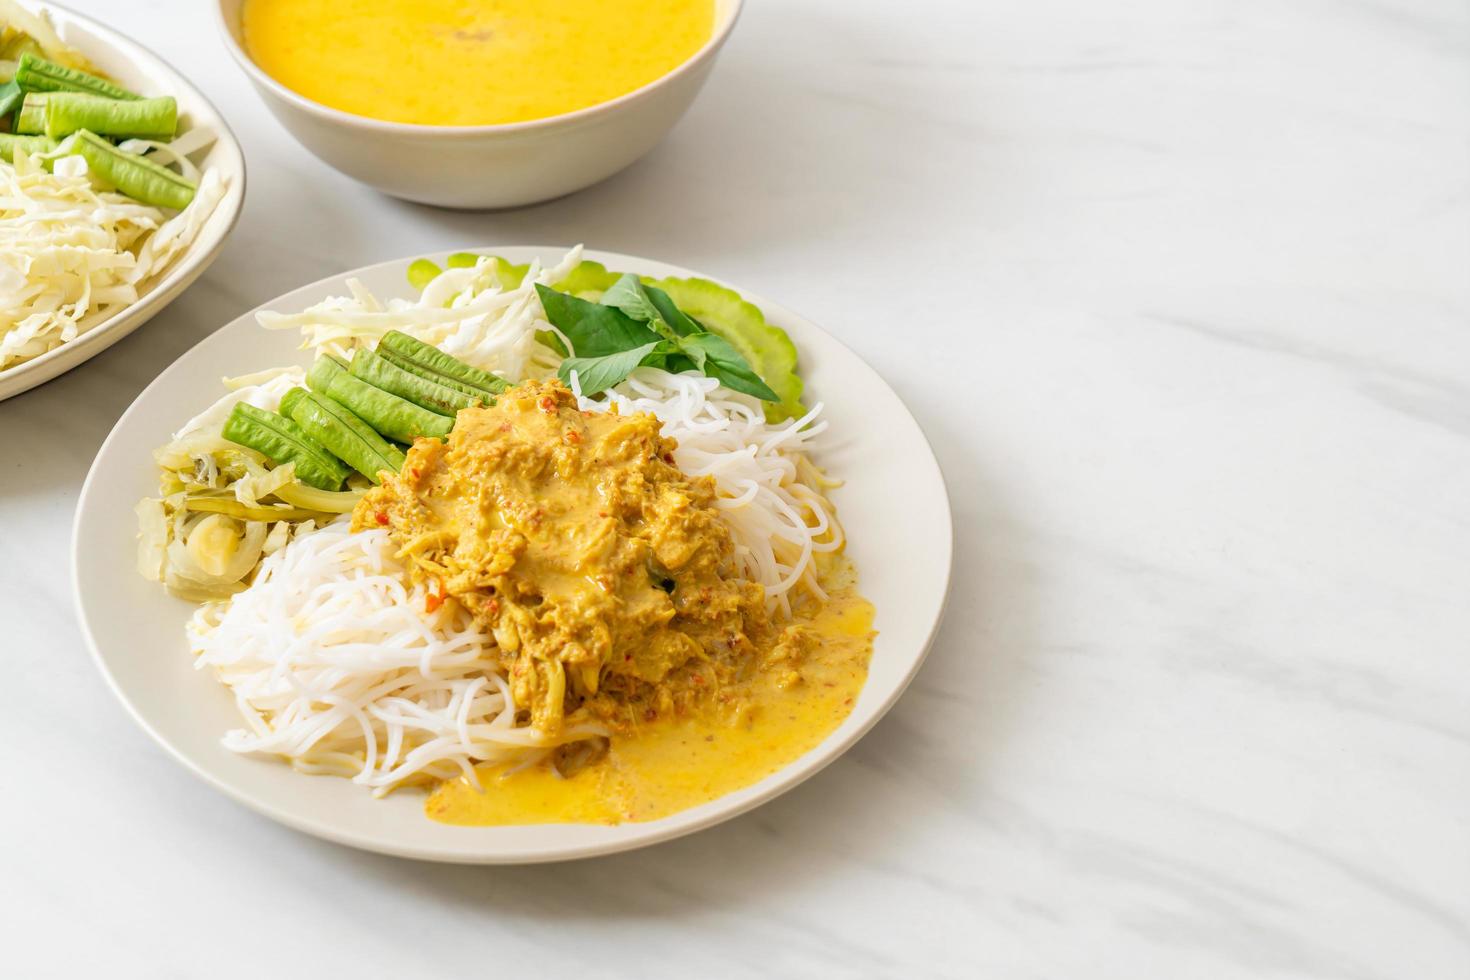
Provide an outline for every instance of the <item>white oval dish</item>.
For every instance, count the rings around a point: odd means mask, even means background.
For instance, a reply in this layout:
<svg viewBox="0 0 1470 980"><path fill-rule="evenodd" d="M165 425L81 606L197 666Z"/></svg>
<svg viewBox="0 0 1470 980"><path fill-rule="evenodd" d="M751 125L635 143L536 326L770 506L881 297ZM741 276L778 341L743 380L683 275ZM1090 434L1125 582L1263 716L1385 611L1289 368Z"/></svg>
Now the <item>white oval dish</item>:
<svg viewBox="0 0 1470 980"><path fill-rule="evenodd" d="M138 575L135 564L135 502L158 491L151 450L167 442L173 430L223 394L220 377L309 360L295 331L265 331L247 313L205 339L160 375L123 415L101 449L82 490L74 533L74 584L83 633L110 685L141 726L177 759L218 789L283 824L346 845L411 858L468 863L526 863L608 854L673 838L733 817L796 785L844 752L890 708L918 669L938 627L949 586L952 545L951 513L942 475L924 434L897 396L866 363L828 334L794 313L741 290L771 321L787 329L797 345L809 403L821 400L832 428L819 444L817 461L846 483L833 494L860 577L860 590L876 605L878 633L868 680L850 716L817 747L762 782L657 821L612 826L565 824L478 828L442 825L423 815L423 794L407 790L380 800L344 778L305 776L278 762L236 755L221 746L221 735L240 723L230 695L210 674L193 669L183 627L194 607ZM265 308L296 312L328 295L344 295L348 276L355 276L379 297L409 294L404 275L409 260L397 260L316 282L273 300ZM587 251L586 256L615 269L661 277L700 275L678 267L623 255ZM516 262L556 259L565 250L539 247L484 248Z"/></svg>
<svg viewBox="0 0 1470 980"><path fill-rule="evenodd" d="M673 71L623 96L569 113L515 123L472 126L418 125L374 119L338 110L306 98L272 78L245 52L241 22L244 0L216 0L217 22L228 50L274 116L305 148L342 173L391 196L441 207L471 209L518 207L566 195L612 176L649 152L676 123L700 91L739 15L743 0L717 0L715 29L707 43Z"/></svg>
<svg viewBox="0 0 1470 980"><path fill-rule="evenodd" d="M53 4L21 1L22 6L33 12L46 11L62 40L81 51L96 66L125 87L150 95L172 95L189 126L207 125L218 137L199 163L204 169L215 169L227 182L226 192L196 238L170 268L142 290L139 300L71 341L37 357L0 372L0 400L16 395L74 368L128 335L164 308L207 269L217 255L242 210L245 188L245 162L240 146L220 114L199 90L152 52L119 33L91 19Z"/></svg>

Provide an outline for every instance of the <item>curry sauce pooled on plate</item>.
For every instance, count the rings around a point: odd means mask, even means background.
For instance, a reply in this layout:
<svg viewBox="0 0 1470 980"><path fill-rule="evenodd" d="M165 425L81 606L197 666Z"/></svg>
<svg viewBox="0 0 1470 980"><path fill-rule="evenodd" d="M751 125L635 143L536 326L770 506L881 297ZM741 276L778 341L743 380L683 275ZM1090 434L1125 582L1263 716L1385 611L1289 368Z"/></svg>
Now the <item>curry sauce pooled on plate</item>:
<svg viewBox="0 0 1470 980"><path fill-rule="evenodd" d="M828 600L797 602L792 622L774 622L760 586L737 575L731 533L716 505L717 490L711 477L688 478L673 462L675 446L652 415L580 411L574 393L558 382L527 382L499 396L493 406L462 409L447 442L419 439L397 474L366 494L353 513L353 530L386 528L431 605L457 601L495 638L498 658L523 719L553 741L570 726L598 725L607 736L564 743L546 766L492 766L483 792L463 781L445 782L427 804L430 815L447 822L485 824L575 820L608 822L657 818L759 780L818 743L847 715L864 681L871 647L871 607L858 596L840 557L825 562Z"/></svg>

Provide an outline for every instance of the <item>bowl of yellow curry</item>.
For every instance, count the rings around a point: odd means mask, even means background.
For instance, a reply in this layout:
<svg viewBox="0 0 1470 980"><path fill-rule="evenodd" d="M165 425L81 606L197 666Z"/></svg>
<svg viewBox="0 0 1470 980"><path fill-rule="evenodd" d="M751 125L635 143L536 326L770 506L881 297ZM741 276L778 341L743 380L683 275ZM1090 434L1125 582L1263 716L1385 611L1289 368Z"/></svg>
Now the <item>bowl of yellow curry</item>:
<svg viewBox="0 0 1470 980"><path fill-rule="evenodd" d="M737 17L742 0L561 0L553 5L525 0L221 0L217 7L227 47L272 112L302 145L340 172L392 196L448 208L502 208L530 204L580 190L625 168L653 148L695 99Z"/></svg>

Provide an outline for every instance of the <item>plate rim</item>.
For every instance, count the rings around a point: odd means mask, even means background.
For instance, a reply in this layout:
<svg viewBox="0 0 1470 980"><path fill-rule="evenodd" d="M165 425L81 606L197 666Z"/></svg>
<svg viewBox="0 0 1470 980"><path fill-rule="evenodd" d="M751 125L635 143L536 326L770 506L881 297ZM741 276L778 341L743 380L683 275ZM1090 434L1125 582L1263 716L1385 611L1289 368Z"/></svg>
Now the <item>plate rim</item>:
<svg viewBox="0 0 1470 980"><path fill-rule="evenodd" d="M81 532L101 461L144 400L168 380L181 361L226 330L247 321L282 298L301 291L326 289L349 278L373 274L426 257L439 262L455 252L565 254L566 246L481 244L395 258L336 273L296 287L264 302L213 330L164 368L129 404L100 446L80 490L71 530L71 591L79 628L91 659L128 715L175 761L217 791L269 819L300 832L344 846L397 857L443 863L489 865L551 863L626 852L691 834L740 816L799 786L845 754L890 712L925 663L943 622L953 585L954 537L953 506L944 473L927 434L901 397L875 368L838 338L798 312L715 277L658 260L604 250L584 249L583 258L605 263L629 263L626 268L659 267L669 275L703 277L735 290L765 312L774 308L800 322L800 330L812 329L847 353L891 393L918 435L944 506L936 517L943 522L943 592L919 649L904 674L866 719L835 743L841 724L811 749L756 782L716 798L656 820L615 825L631 829L628 839L559 846L520 847L508 850L466 845L453 850L379 840L336 828L323 817L307 818L268 802L201 766L163 735L128 697L104 656L89 620L82 585ZM771 784L721 808L718 803L767 783ZM712 811L693 817L687 815L706 808Z"/></svg>
<svg viewBox="0 0 1470 980"><path fill-rule="evenodd" d="M136 303L118 311L73 340L12 367L0 369L0 401L19 395L78 367L134 332L170 304L214 263L242 216L248 180L247 164L242 147L224 115L198 86L166 59L132 37L95 18L48 0L19 0L28 11L55 14L57 31L63 34L69 21L104 39L109 47L140 69L154 71L167 77L176 90L171 95L185 94L210 112L209 125L217 131L216 145L226 159L226 168L237 173L200 231L200 235ZM209 225L218 225L218 233L209 232ZM222 223L216 216L225 213ZM206 240L206 231L215 236Z"/></svg>

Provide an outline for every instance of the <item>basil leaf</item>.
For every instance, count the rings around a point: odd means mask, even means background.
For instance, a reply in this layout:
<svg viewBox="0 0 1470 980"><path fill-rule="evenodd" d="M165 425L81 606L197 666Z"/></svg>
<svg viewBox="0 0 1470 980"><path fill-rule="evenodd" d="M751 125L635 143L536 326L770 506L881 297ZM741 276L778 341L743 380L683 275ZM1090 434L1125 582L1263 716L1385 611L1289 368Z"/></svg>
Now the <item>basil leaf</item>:
<svg viewBox="0 0 1470 980"><path fill-rule="evenodd" d="M675 332L682 336L706 332L706 328L697 321L680 310L668 294L657 287L645 284L639 284L642 291L657 312L659 317L669 324Z"/></svg>
<svg viewBox="0 0 1470 980"><path fill-rule="evenodd" d="M681 338L681 349L686 351L696 347L702 349L705 358L703 372L730 389L746 393L765 401L779 402L780 398L750 367L741 354L722 337L713 333L701 333Z"/></svg>
<svg viewBox="0 0 1470 980"><path fill-rule="evenodd" d="M582 395L591 395L619 384L664 342L656 340L639 347L607 355L595 357L573 357L563 360L558 370L558 377L569 386L571 372L576 370Z"/></svg>
<svg viewBox="0 0 1470 980"><path fill-rule="evenodd" d="M536 288L548 321L557 327L570 341L578 359L594 358L623 352L660 341L659 335L614 307L589 302L549 288L538 283Z"/></svg>
<svg viewBox="0 0 1470 980"><path fill-rule="evenodd" d="M697 343L691 343L696 337L685 338L680 336L677 341L680 351L691 361L694 368L703 374L706 370L707 358L705 349Z"/></svg>
<svg viewBox="0 0 1470 980"><path fill-rule="evenodd" d="M604 292L600 301L605 305L615 307L633 319L643 322L648 322L660 318L660 314L644 291L639 277L633 273L626 273Z"/></svg>

